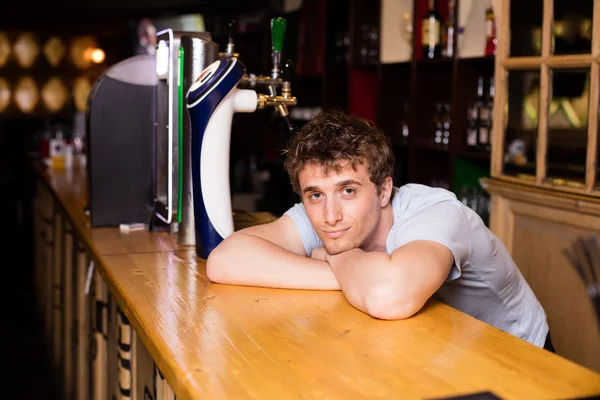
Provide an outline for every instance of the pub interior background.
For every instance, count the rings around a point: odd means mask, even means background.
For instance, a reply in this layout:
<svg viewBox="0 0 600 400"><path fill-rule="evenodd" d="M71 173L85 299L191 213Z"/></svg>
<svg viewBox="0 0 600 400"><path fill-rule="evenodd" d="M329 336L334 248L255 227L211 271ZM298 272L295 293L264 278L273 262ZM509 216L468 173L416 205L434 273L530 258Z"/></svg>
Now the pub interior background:
<svg viewBox="0 0 600 400"><path fill-rule="evenodd" d="M490 199L479 183L480 178L490 176L490 127L468 114L476 105L490 109L494 94L494 49L473 50L466 35L462 44L448 44L430 59L419 46L412 57L411 41L420 42L420 21L428 11L427 1L418 0L415 15L399 10L381 15L383 1L349 0L175 0L169 1L125 0L48 3L37 0L23 4L3 5L0 14L0 107L3 91L20 83L38 87L37 104L25 110L11 102L0 113L0 203L5 215L1 242L3 275L0 292L4 306L0 326L3 379L30 394L30 398L46 398L51 392L50 364L41 342L41 332L31 317L34 301L33 280L32 196L34 179L29 160L39 156L48 137L59 133L71 139L79 128L76 116L84 110L88 87L110 66L136 54L138 47L137 24L148 17L158 29L166 24L191 23L208 31L223 52L228 42L228 22L235 20L233 35L236 50L249 73L268 74L270 66L270 18L282 16L287 20L282 59L291 59L295 66L292 88L299 104L290 113L293 128L298 131L315 111L336 108L374 120L392 140L397 161L394 182L398 186L412 181L453 190L461 200L476 210L485 221L489 221ZM273 109L267 112L236 115L233 121L230 172L234 208L266 211L278 216L297 200L282 168L282 150L290 136L285 122ZM98 63L76 64L70 52L75 39L81 39L80 47L91 44L103 50L105 58ZM36 41L38 53L26 68L5 52L18 42ZM541 2L521 2L518 16L542 16ZM459 11L447 6L454 2L436 1L443 22L457 17ZM54 62L43 49L51 38L57 38L63 53ZM483 38L490 0L480 0L482 20L474 22ZM384 24L400 32L397 39L383 43ZM531 157L531 149L518 148L526 144L516 142L514 157ZM53 76L54 94L43 94ZM471 57L459 59L455 53L460 48ZM522 75L520 83L535 85L528 77ZM27 74L33 81L20 81Z"/></svg>

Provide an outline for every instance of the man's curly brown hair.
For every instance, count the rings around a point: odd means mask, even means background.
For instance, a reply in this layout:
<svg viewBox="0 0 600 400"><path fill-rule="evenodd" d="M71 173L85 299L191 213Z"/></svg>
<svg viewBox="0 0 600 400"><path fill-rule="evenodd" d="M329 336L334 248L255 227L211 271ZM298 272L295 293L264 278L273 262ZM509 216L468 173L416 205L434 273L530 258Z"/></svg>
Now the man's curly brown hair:
<svg viewBox="0 0 600 400"><path fill-rule="evenodd" d="M332 170L337 172L341 171L340 161L349 161L355 170L358 164L367 164L370 179L380 191L387 176L393 177L394 163L394 155L389 139L369 120L334 110L322 112L315 116L291 141L286 153L285 168L290 178L295 193L301 194L301 189L299 185L299 174L307 164L314 163L323 167L325 174Z"/></svg>

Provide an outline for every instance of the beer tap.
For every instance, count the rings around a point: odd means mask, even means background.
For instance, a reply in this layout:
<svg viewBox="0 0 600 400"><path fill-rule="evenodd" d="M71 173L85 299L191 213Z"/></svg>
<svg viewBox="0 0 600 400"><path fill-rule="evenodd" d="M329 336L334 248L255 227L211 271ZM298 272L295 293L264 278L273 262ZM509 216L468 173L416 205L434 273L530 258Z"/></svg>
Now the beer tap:
<svg viewBox="0 0 600 400"><path fill-rule="evenodd" d="M272 50L271 55L272 59L271 79L276 80L280 77L280 72L281 54L283 46L283 41L285 33L286 27L286 19L279 17L271 19L271 28Z"/></svg>
<svg viewBox="0 0 600 400"><path fill-rule="evenodd" d="M236 20L231 20L228 24L228 41L225 52L219 52L219 57L222 58L226 58L239 57L239 53L235 53L235 45L233 37L233 33L235 29L236 24Z"/></svg>
<svg viewBox="0 0 600 400"><path fill-rule="evenodd" d="M291 74L291 68L293 68L293 63L289 61L285 63L281 79L268 81L267 86L269 90L269 94L258 94L258 109L262 109L268 106L272 106L276 108L282 117L286 118L289 114L287 106L291 106L296 105L297 101L295 97L292 96L291 89L291 83L288 79ZM281 95L277 95L276 87L281 85Z"/></svg>
<svg viewBox="0 0 600 400"><path fill-rule="evenodd" d="M281 69L281 58L284 36L286 28L286 20L280 17L271 19L271 39L272 47L271 58L272 64L270 76L257 76L253 74L245 74L237 87L254 89L260 86L264 86L267 94L259 94L258 105L259 110L268 106L273 106L285 121L289 131L293 133L294 129L289 116L288 105L296 105L296 99L292 96L291 87L294 65L292 61L286 60ZM281 95L277 94L277 88L281 88Z"/></svg>
<svg viewBox="0 0 600 400"><path fill-rule="evenodd" d="M247 74L244 66L234 52L232 34L233 24L230 24L230 38L226 52L221 53L220 59L206 68L188 90L186 97L192 132L192 168L195 230L196 234L196 251L200 257L207 258L210 253L221 241L232 233L234 229L229 178L229 158L232 120L235 113L249 113L268 107L274 107L286 120L291 131L287 107L296 105L297 101L291 91L292 62L286 62L282 72L280 62L285 22L284 18L275 18L271 23L273 50L272 56L273 66L270 76L258 76ZM263 93L258 92L258 87L262 88Z"/></svg>
<svg viewBox="0 0 600 400"><path fill-rule="evenodd" d="M228 23L228 43L226 48L226 52L229 57L236 57L239 55L235 53L234 52L235 47L233 37L233 32L236 22L237 21L233 20Z"/></svg>
<svg viewBox="0 0 600 400"><path fill-rule="evenodd" d="M286 20L282 18L273 18L271 21L272 47L272 61L271 78L274 80L278 79L281 75L283 81L282 88L282 97L287 98L291 96L291 83L290 78L292 65L290 60L286 61L284 70L286 71L287 77L281 71L281 56L283 45L283 40L286 28ZM290 132L293 132L293 126L289 118L289 112L286 104L279 104L275 108L284 119ZM269 85L269 91L272 97L276 95L276 89L274 85Z"/></svg>

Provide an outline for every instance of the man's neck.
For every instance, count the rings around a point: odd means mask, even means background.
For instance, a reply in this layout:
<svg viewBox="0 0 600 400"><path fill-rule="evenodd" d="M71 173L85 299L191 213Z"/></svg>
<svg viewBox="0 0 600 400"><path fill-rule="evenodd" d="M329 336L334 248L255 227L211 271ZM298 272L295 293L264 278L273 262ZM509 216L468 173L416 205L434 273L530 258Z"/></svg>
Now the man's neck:
<svg viewBox="0 0 600 400"><path fill-rule="evenodd" d="M394 215L391 200L386 206L381 209L381 214L379 222L372 235L368 243L360 247L363 250L369 252L375 251L386 252L386 244L388 236L394 222Z"/></svg>

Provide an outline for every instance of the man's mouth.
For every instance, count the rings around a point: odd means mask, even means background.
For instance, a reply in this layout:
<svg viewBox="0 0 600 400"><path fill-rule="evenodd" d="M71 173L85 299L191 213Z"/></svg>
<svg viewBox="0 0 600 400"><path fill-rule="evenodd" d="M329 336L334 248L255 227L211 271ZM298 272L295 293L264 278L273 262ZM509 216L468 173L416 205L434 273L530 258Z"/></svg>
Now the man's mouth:
<svg viewBox="0 0 600 400"><path fill-rule="evenodd" d="M342 236L347 232L349 228L344 228L346 229L340 229L327 231L323 231L326 237L333 239L338 238Z"/></svg>

